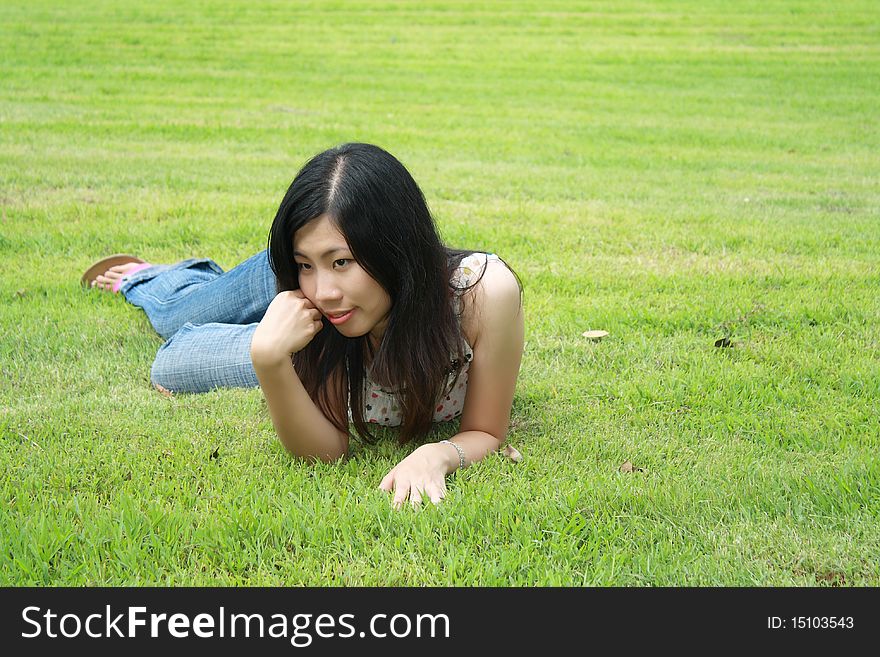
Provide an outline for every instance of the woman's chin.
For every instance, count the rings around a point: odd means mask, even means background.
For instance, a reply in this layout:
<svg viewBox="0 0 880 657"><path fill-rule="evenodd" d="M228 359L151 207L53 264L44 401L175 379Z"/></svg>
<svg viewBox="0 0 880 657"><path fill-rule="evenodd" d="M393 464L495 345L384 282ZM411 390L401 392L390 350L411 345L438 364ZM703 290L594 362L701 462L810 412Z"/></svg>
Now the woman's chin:
<svg viewBox="0 0 880 657"><path fill-rule="evenodd" d="M343 336L352 339L361 337L367 334L369 331L360 331L353 327L349 327L345 325L339 326L333 326L333 328Z"/></svg>

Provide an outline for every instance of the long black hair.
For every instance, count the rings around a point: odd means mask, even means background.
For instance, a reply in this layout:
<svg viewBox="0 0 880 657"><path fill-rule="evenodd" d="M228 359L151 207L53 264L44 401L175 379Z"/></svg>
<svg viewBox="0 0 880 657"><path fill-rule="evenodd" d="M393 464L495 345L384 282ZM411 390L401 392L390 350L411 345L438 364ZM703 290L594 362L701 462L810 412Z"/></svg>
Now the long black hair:
<svg viewBox="0 0 880 657"><path fill-rule="evenodd" d="M293 359L296 372L312 399L339 430L348 433L348 404L358 435L369 443L375 441L363 417L365 362L370 361L370 379L398 396L403 417L399 441L405 442L429 430L437 400L446 393L449 379L464 363L464 348L459 319L456 315L452 295L456 292L450 285L451 273L471 251L447 249L440 239L423 194L406 168L393 156L377 146L351 142L323 152L310 159L297 174L280 205L269 234L269 259L280 291L299 289L298 269L293 256L295 232L310 222L327 215L341 232L359 265L384 288L392 302L386 331L375 349L368 336L345 338L323 317L324 327Z"/></svg>

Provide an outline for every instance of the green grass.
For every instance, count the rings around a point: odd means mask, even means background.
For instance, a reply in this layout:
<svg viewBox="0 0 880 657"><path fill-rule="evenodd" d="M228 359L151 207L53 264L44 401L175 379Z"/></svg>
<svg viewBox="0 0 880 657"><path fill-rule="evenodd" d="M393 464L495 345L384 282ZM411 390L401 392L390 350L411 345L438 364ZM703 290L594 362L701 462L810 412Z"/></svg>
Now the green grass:
<svg viewBox="0 0 880 657"><path fill-rule="evenodd" d="M787 586L878 586L880 545L880 298L880 11L873 0L840 2L520 2L516 3L52 2L10 0L0 13L0 585L746 585ZM134 252L158 262L208 255L227 268L262 248L277 205L298 167L318 150L352 139L378 143L400 157L421 184L448 243L499 252L524 280L527 340L509 439L525 456L519 465L495 456L451 478L443 505L395 513L377 483L407 452L390 433L376 448L355 443L351 459L340 465L306 465L290 459L276 440L259 390L231 390L168 399L149 388L149 366L160 341L141 312L110 295L80 291L77 278L92 260L112 252ZM580 337L587 328L611 332L600 344ZM429 439L452 435L447 425Z"/></svg>

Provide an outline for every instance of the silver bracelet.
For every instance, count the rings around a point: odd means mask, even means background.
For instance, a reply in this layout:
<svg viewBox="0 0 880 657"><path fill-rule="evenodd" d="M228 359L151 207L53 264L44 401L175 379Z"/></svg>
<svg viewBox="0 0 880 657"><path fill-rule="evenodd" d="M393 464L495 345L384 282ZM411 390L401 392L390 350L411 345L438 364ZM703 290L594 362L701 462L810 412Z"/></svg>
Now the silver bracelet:
<svg viewBox="0 0 880 657"><path fill-rule="evenodd" d="M459 459L459 469L463 469L465 466L465 454L463 449L458 445L454 443L449 440L442 440L438 443L452 445L458 453Z"/></svg>

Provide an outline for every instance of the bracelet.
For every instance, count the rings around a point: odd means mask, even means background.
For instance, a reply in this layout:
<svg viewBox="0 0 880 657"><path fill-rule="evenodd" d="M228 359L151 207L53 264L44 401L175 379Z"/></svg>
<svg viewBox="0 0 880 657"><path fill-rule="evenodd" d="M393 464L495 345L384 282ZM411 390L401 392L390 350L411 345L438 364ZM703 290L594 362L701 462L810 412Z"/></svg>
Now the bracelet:
<svg viewBox="0 0 880 657"><path fill-rule="evenodd" d="M447 444L451 445L455 448L458 453L459 459L459 469L463 469L465 466L465 454L463 449L458 445L448 440L442 440L438 442L441 444Z"/></svg>

